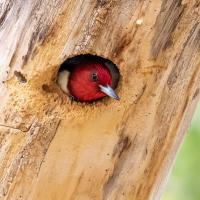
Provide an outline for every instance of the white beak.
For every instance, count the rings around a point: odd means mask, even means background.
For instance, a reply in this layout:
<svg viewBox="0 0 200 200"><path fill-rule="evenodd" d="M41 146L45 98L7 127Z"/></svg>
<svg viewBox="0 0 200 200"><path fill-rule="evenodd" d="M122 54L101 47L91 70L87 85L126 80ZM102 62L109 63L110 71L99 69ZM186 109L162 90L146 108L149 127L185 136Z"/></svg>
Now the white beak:
<svg viewBox="0 0 200 200"><path fill-rule="evenodd" d="M101 91L110 97L116 99L116 100L120 100L119 96L115 93L115 92L109 85L105 86L99 85Z"/></svg>

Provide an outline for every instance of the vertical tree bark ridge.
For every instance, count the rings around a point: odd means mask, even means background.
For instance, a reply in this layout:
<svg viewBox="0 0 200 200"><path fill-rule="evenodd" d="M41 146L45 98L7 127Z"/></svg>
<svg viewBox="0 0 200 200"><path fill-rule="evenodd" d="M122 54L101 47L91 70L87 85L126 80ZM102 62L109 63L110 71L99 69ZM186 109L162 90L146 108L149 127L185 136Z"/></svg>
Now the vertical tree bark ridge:
<svg viewBox="0 0 200 200"><path fill-rule="evenodd" d="M194 109L199 98L200 66L200 50L199 36L200 28L199 1L161 0L152 1L128 0L123 1L111 0L68 1L60 0L26 1L18 0L0 0L0 7L0 96L1 100L0 111L0 199L5 200L22 199L26 200L61 199L98 199L120 199L159 199L167 175L190 122ZM121 77L118 91L122 99L118 102L108 99L92 104L72 103L60 90L55 81L58 68L65 59L74 55L87 53L96 54L111 60L119 66Z"/></svg>
<svg viewBox="0 0 200 200"><path fill-rule="evenodd" d="M158 16L157 19L155 31L155 34L152 41L152 47L153 45L152 52L152 57L155 58L157 57L159 52L164 48L167 46L167 42L169 44L171 39L170 37L173 31L176 27L178 24L177 22L181 16L182 13L184 9L184 5L182 5L182 0L174 1L170 1L166 0L168 1L163 1L161 9L161 11Z"/></svg>

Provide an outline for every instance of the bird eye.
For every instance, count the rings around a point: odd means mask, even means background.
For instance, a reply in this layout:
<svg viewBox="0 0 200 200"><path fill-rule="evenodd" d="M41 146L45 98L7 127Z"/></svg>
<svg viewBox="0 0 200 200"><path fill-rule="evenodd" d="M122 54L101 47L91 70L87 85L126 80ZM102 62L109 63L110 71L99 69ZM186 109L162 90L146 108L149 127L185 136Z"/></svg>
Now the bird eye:
<svg viewBox="0 0 200 200"><path fill-rule="evenodd" d="M97 73L92 73L91 77L92 81L97 81L98 79Z"/></svg>

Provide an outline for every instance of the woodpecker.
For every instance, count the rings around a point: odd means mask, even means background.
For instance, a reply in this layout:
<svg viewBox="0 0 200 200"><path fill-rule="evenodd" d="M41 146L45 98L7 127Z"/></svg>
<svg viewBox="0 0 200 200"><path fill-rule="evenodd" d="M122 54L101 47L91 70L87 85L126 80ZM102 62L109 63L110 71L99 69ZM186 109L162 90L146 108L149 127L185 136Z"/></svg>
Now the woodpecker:
<svg viewBox="0 0 200 200"><path fill-rule="evenodd" d="M104 97L108 96L114 99L118 100L120 99L114 90L117 86L119 79L119 74L118 70L115 65L111 62L107 60L105 62L93 60L87 61L89 60L79 59L81 60L74 59L69 62L67 68L63 67L58 73L58 77L57 81L59 85L63 92L72 97L77 101L86 102L90 102L95 101Z"/></svg>

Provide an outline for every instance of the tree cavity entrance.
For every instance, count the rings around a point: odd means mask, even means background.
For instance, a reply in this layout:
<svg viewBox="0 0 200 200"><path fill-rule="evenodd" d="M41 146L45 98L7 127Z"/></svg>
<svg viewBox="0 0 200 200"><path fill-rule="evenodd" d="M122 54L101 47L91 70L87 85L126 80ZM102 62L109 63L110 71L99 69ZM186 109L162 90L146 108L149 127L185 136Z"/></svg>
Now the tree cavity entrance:
<svg viewBox="0 0 200 200"><path fill-rule="evenodd" d="M95 55L88 54L82 55L75 56L68 59L62 63L58 72L57 78L57 82L62 91L67 95L78 101L83 102L92 102L103 98L104 97L108 96L114 99L119 100L119 96L117 94L115 90L117 87L119 81L120 75L118 68L113 62L109 60Z"/></svg>

